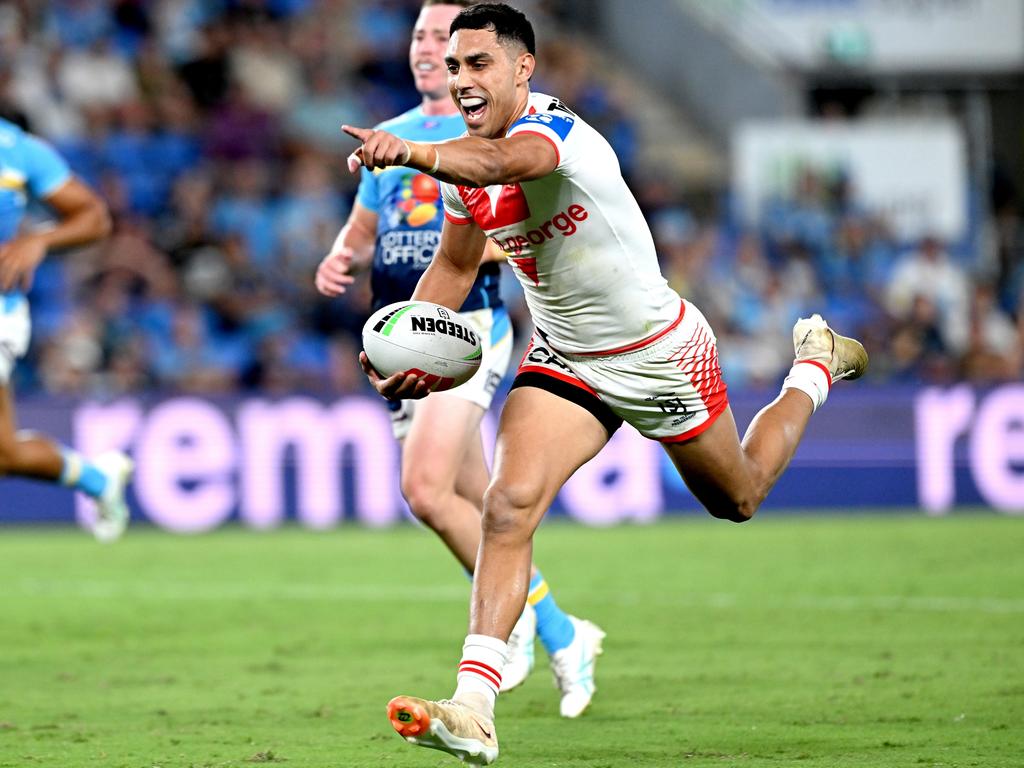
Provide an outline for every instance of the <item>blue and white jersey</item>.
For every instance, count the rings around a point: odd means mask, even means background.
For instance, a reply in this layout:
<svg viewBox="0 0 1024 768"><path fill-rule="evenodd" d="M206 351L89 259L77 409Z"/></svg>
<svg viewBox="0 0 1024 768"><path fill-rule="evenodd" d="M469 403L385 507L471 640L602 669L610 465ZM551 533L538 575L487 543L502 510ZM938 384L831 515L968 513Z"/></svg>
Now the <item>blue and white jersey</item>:
<svg viewBox="0 0 1024 768"><path fill-rule="evenodd" d="M17 234L30 198L45 199L59 189L72 175L65 160L47 143L9 122L0 118L0 244L10 242ZM0 305L21 294L0 294Z"/></svg>
<svg viewBox="0 0 1024 768"><path fill-rule="evenodd" d="M430 263L439 244L444 215L439 183L429 176L402 165L373 171L363 169L356 200L363 206L378 215L378 227L371 279L374 309L410 298L420 277ZM410 141L437 142L461 136L466 132L461 115L428 116L418 107L376 127ZM483 263L480 268L476 281L461 309L465 311L500 307L502 303L498 292L499 268L498 263Z"/></svg>

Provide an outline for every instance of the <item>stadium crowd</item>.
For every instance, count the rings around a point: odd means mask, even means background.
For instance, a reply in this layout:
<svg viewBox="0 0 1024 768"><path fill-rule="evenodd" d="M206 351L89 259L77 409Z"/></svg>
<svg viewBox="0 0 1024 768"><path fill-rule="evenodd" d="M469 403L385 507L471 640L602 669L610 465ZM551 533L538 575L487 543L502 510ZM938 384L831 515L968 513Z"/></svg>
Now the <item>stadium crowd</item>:
<svg viewBox="0 0 1024 768"><path fill-rule="evenodd" d="M311 276L348 213L355 184L342 165L352 143L339 131L340 124L370 125L418 103L408 70L407 43L418 0L30 0L0 3L0 108L51 141L81 176L104 194L116 218L113 238L70 259L50 258L38 271L31 295L35 345L19 373L20 391L108 397L154 389L209 393L355 390L366 384L356 362L360 327L369 307L367 284L329 302L316 294ZM760 230L751 232L735 222L727 194L695 215L679 185L638 161L641 126L629 117L634 109L587 61L587 48L574 38L548 34L536 89L558 94L611 140L651 222L666 275L675 288L701 305L719 336L723 368L730 387L778 383L791 364L790 330L796 316L819 310L842 332L859 334L872 353L872 380L886 382L1010 381L1024 377L1024 222L1012 188L995 197L991 218L976 221L970 245L949 246L931 237L919 243L900 243L880 217L851 203L843 177L806 169L790 195L771 204ZM529 323L511 274L506 292L525 343ZM520 3L532 13L557 23L557 3Z"/></svg>

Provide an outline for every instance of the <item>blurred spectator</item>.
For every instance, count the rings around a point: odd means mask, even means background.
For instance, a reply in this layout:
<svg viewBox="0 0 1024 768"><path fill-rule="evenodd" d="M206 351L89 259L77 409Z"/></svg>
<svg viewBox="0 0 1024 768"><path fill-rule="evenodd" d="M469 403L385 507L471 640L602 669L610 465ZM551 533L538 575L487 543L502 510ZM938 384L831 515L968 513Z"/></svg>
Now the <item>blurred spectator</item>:
<svg viewBox="0 0 1024 768"><path fill-rule="evenodd" d="M19 114L57 144L78 174L101 190L117 218L117 234L106 247L72 261L47 260L38 273L32 301L38 345L19 374L23 383L71 395L114 395L158 387L197 392L317 390L335 392L366 386L355 360L368 301L364 277L340 300L326 301L313 294L311 273L347 213L355 181L344 172L344 158L353 146L340 124L370 125L418 102L407 64L408 34L419 0L53 0L47 3L0 3L0 108ZM872 354L872 380L948 381L959 375L978 382L1018 381L1024 372L1024 225L1015 191L1007 187L994 202L988 258L952 258L934 238L909 251L878 214L855 205L851 179L841 166L805 164L788 169L789 186L768 203L760 230L750 230L730 213L727 190L722 201L681 190L664 168L640 168L639 106L630 82L607 70L588 39L559 32L557 3L530 1L530 13L550 7L549 22L539 25L541 52L534 88L558 96L609 138L650 222L664 273L674 288L702 306L719 335L721 360L730 386L776 384L790 364L789 331L796 316L822 310L836 326L864 336ZM530 325L516 280L504 270L505 296L523 343Z"/></svg>
<svg viewBox="0 0 1024 768"><path fill-rule="evenodd" d="M959 353L965 351L968 341L970 298L970 283L967 273L953 260L937 238L927 237L922 240L919 248L901 258L895 265L886 290L886 308L898 320L908 320L914 313L915 302L922 298L934 305L944 345L950 350Z"/></svg>

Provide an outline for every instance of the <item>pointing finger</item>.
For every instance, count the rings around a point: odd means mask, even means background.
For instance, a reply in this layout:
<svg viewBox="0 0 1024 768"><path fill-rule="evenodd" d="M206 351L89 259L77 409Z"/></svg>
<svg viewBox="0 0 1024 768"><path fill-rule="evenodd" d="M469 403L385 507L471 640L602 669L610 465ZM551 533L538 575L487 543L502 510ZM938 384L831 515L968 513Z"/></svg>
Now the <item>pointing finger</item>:
<svg viewBox="0 0 1024 768"><path fill-rule="evenodd" d="M361 142L365 142L373 133L373 130L346 125L342 125L342 130L349 135Z"/></svg>

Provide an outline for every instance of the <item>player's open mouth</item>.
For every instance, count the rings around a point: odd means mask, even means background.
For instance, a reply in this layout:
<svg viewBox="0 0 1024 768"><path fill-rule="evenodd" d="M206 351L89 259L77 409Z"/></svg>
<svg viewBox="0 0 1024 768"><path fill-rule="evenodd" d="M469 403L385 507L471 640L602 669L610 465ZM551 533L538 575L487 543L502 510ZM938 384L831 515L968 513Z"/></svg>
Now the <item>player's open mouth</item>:
<svg viewBox="0 0 1024 768"><path fill-rule="evenodd" d="M459 99L460 106L461 106L467 123L471 122L475 123L481 120L486 109L486 103L485 99L478 97L464 97Z"/></svg>
<svg viewBox="0 0 1024 768"><path fill-rule="evenodd" d="M433 72L437 70L438 66L432 62L424 61L415 63L415 70L418 72Z"/></svg>

